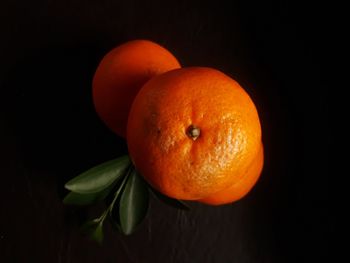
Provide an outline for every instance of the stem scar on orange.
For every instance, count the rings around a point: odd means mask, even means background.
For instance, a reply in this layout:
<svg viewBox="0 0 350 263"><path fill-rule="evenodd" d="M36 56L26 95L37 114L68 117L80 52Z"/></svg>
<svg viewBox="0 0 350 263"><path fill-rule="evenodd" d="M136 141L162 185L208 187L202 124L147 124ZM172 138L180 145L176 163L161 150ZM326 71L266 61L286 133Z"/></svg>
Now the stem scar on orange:
<svg viewBox="0 0 350 263"><path fill-rule="evenodd" d="M148 182L155 188L169 197L186 200L198 200L212 195L240 182L242 188L244 184L244 174L257 156L261 147L261 129L258 114L254 104L249 96L237 82L221 72L210 68L198 67L189 67L170 71L153 78L144 85L137 95L130 110L127 127L127 138L129 153L136 167Z"/></svg>
<svg viewBox="0 0 350 263"><path fill-rule="evenodd" d="M134 98L139 90L148 80L157 75L173 69L180 68L180 65L176 58L167 50L161 46L153 42L146 40L133 40L125 43L115 48L105 55L98 67L93 78L93 100L96 111L105 124L113 131L122 137L126 137L126 129L128 114Z"/></svg>

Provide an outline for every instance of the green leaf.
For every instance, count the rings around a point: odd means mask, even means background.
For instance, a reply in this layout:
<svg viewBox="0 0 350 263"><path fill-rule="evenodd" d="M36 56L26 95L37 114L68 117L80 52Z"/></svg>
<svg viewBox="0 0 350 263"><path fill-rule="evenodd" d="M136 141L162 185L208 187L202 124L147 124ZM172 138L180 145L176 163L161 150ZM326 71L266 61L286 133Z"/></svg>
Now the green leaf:
<svg viewBox="0 0 350 263"><path fill-rule="evenodd" d="M67 205L88 205L93 204L106 198L113 188L114 187L117 180L105 189L99 192L95 193L84 194L73 192L69 192L63 200L63 203Z"/></svg>
<svg viewBox="0 0 350 263"><path fill-rule="evenodd" d="M130 159L126 154L125 156L109 161L97 166L90 169L74 178L65 184L65 186L67 189L77 193L86 194L99 192L105 189L109 186L124 174L130 164Z"/></svg>
<svg viewBox="0 0 350 263"><path fill-rule="evenodd" d="M87 222L81 227L81 231L88 235L92 240L94 240L100 244L102 244L103 238L104 237L103 230L103 226L104 218L98 218Z"/></svg>
<svg viewBox="0 0 350 263"><path fill-rule="evenodd" d="M147 185L144 181L138 174L135 168L131 173L129 177L124 190L121 197L120 202L119 211L120 219L120 223L121 229L124 234L128 235L134 232L135 228L140 224L145 217L147 213L149 202L149 194Z"/></svg>
<svg viewBox="0 0 350 263"><path fill-rule="evenodd" d="M190 210L190 207L182 201L180 200L171 198L163 194L151 187L150 188L155 196L157 197L157 199L163 202L168 205L178 209L185 210Z"/></svg>

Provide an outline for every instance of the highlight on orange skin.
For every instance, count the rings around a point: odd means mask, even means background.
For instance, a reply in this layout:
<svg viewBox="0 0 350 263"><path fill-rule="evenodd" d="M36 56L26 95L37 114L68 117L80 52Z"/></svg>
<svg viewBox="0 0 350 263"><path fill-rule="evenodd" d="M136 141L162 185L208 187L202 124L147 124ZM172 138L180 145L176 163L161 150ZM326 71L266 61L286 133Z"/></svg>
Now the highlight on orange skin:
<svg viewBox="0 0 350 263"><path fill-rule="evenodd" d="M239 181L228 188L218 192L205 198L196 201L210 205L221 205L231 203L237 201L246 196L256 183L262 171L263 167L264 160L263 145L261 148L257 156L242 178Z"/></svg>
<svg viewBox="0 0 350 263"><path fill-rule="evenodd" d="M93 100L96 111L104 123L113 131L120 136L125 138L128 114L133 101L137 93L145 83L153 77L167 71L181 67L176 58L167 50L163 47L153 42L146 40L133 40L118 46L105 55L98 67L93 78Z"/></svg>

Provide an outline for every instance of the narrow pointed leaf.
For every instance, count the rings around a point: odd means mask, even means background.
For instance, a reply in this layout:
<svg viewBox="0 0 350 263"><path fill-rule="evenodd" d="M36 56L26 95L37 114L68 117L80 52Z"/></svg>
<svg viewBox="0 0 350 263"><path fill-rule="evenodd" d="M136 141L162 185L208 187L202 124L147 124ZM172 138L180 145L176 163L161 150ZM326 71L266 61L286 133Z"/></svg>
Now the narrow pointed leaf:
<svg viewBox="0 0 350 263"><path fill-rule="evenodd" d="M106 198L109 193L111 189L111 187L109 187L98 193L80 194L82 193L70 192L68 193L63 200L63 203L67 205L83 205L81 206L93 204Z"/></svg>
<svg viewBox="0 0 350 263"><path fill-rule="evenodd" d="M95 219L85 223L81 228L81 231L86 234L93 240L94 240L100 244L102 244L103 238L104 237L103 230L103 223L104 221L100 219Z"/></svg>
<svg viewBox="0 0 350 263"><path fill-rule="evenodd" d="M99 192L95 193L81 194L82 193L70 192L68 193L63 200L63 203L67 205L89 205L105 199L109 194L117 182L117 180L105 189Z"/></svg>
<svg viewBox="0 0 350 263"><path fill-rule="evenodd" d="M178 209L185 210L190 210L190 208L187 204L180 200L171 198L150 187L150 188L157 199L163 202L168 205Z"/></svg>
<svg viewBox="0 0 350 263"><path fill-rule="evenodd" d="M127 235L133 233L135 229L142 221L145 217L147 213L149 202L149 197L148 186L144 181L138 174L136 170L133 170L129 177L124 190L121 197L119 209L120 220L120 224L122 232Z"/></svg>
<svg viewBox="0 0 350 263"><path fill-rule="evenodd" d="M130 164L130 160L127 155L116 159L112 160L92 168L74 178L65 184L65 186L67 189L77 193L86 194L99 192L103 190L109 186L125 173L127 169Z"/></svg>

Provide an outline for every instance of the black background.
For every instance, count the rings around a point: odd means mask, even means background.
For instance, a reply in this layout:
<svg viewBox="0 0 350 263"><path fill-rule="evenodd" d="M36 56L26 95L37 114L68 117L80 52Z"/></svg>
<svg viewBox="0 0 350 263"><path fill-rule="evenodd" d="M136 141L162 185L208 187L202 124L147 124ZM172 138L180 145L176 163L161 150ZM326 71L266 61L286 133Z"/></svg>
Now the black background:
<svg viewBox="0 0 350 263"><path fill-rule="evenodd" d="M328 136L327 131L326 82L323 70L325 29L320 6L292 1L137 1L99 0L80 1L56 0L18 1L2 0L0 4L0 168L0 262L219 262L319 262L328 255L328 233L331 229L328 210L327 161ZM65 193L63 183L91 166L116 157L127 150L124 141L113 134L101 123L94 111L91 98L91 79L99 61L106 52L122 42L144 37L164 45L178 57L183 66L207 66L216 68L233 77L245 87L257 105L262 123L266 159L262 177L249 196L234 204L215 208L194 203L190 212L178 211L153 199L147 219L132 236L125 237L107 228L105 241L102 248L78 233L78 226L84 218L98 215L102 208L78 209L63 206L61 200Z"/></svg>

